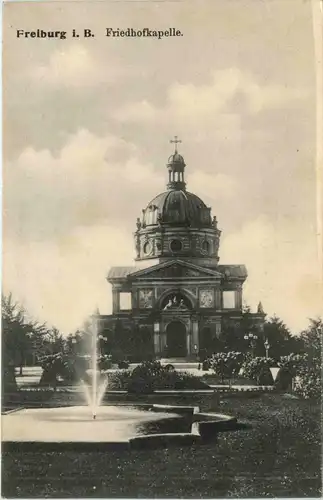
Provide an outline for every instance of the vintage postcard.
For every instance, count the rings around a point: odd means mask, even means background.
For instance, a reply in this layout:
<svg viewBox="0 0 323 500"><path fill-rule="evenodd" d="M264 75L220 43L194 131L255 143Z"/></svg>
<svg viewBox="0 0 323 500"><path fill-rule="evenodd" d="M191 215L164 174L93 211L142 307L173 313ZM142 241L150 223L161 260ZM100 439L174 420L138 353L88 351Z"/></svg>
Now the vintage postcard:
<svg viewBox="0 0 323 500"><path fill-rule="evenodd" d="M321 422L322 272L322 52L322 0L311 0L53 1L6 1L3 6L3 71L2 76L3 142L2 417L2 496L6 498L206 498L321 497Z"/></svg>

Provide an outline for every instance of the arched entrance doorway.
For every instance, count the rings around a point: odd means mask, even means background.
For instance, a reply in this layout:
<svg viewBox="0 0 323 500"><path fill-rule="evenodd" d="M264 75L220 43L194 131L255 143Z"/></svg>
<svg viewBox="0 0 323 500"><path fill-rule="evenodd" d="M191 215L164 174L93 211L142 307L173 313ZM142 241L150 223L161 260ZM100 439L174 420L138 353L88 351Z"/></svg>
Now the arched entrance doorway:
<svg viewBox="0 0 323 500"><path fill-rule="evenodd" d="M166 329L167 349L166 347L167 353L167 357L184 357L187 355L186 338L186 327L182 322L178 321L173 321L169 323Z"/></svg>

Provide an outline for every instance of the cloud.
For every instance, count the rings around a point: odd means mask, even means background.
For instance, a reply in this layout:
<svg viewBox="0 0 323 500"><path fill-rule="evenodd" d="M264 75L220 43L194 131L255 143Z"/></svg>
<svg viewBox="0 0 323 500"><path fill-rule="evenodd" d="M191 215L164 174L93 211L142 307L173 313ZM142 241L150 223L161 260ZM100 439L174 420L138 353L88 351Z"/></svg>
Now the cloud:
<svg viewBox="0 0 323 500"><path fill-rule="evenodd" d="M109 225L73 229L70 234L55 241L27 242L19 242L9 239L5 239L3 252L4 270L3 280L5 293L12 291L16 300L25 305L30 315L42 321L47 321L49 325L55 325L66 334L81 326L84 319L98 307L102 313L111 312L112 297L110 284L105 280L109 266L130 263L134 253L131 235L120 227Z"/></svg>
<svg viewBox="0 0 323 500"><path fill-rule="evenodd" d="M110 57L107 58L104 64L95 58L94 54L82 45L74 44L62 49L54 51L50 56L47 64L37 66L32 68L30 75L32 79L41 84L45 84L51 87L65 87L70 88L93 87L97 85L110 83L115 81L125 71Z"/></svg>
<svg viewBox="0 0 323 500"><path fill-rule="evenodd" d="M314 317L322 313L317 254L315 250L315 235L314 230L311 236L305 235L302 230L302 224L291 220L280 220L274 222L268 217L261 215L254 219L245 223L240 230L224 237L220 249L221 263L245 263L248 270L248 278L245 285L245 301L254 307L261 300L267 313L271 315L276 314L283 319L292 330L296 333L307 326L309 317ZM302 245L295 246L299 236L303 232Z"/></svg>
<svg viewBox="0 0 323 500"><path fill-rule="evenodd" d="M133 122L138 122L136 121L144 122L148 122L154 119L158 116L158 110L146 100L141 101L122 106L114 112L114 118L120 121Z"/></svg>
<svg viewBox="0 0 323 500"><path fill-rule="evenodd" d="M140 215L142 204L165 184L163 177L154 171L153 166L140 160L140 153L134 145L109 134L99 137L83 129L68 138L67 142L55 157L49 150L37 151L31 147L25 149L15 162L7 163L4 169L6 188L4 199L4 208L5 212L4 223L5 232L12 234L17 238L31 241L55 239L67 234L73 229L84 226L93 226L103 221L109 223L119 221L135 224L136 217Z"/></svg>
<svg viewBox="0 0 323 500"><path fill-rule="evenodd" d="M157 107L146 101L134 102L124 105L115 112L114 117L120 121L131 121L144 122L158 120L166 120L191 121L194 115L194 125L201 120L205 122L216 121L220 115L228 116L241 113L256 115L261 112L288 106L306 97L306 93L303 89L287 87L277 83L260 84L252 74L235 67L212 72L210 83L198 85L191 83L181 83L175 82L168 86L165 107Z"/></svg>
<svg viewBox="0 0 323 500"><path fill-rule="evenodd" d="M205 172L196 170L192 174L188 175L188 184L194 188L194 192L200 196L203 199L207 198L213 200L214 204L217 200L221 200L227 198L232 198L238 195L239 189L238 183L234 177L224 174L217 174L213 175Z"/></svg>

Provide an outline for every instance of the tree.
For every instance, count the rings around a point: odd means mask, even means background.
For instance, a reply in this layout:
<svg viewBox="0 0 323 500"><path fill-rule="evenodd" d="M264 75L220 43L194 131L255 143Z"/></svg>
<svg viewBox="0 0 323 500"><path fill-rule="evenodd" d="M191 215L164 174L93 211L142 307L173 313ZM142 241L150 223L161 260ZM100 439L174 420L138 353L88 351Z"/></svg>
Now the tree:
<svg viewBox="0 0 323 500"><path fill-rule="evenodd" d="M6 395L16 391L17 387L15 375L15 366L19 365L21 374L27 350L31 347L31 341L32 325L26 321L24 309L18 303L14 301L11 292L8 296L2 295L1 307L2 311L2 380L3 393Z"/></svg>
<svg viewBox="0 0 323 500"><path fill-rule="evenodd" d="M322 365L321 360L323 343L322 338L323 330L322 319L310 319L310 324L308 328L301 333L301 339L303 343L303 362L298 367L297 371L298 379L295 386L295 391L303 397L306 398L321 399L321 387Z"/></svg>
<svg viewBox="0 0 323 500"><path fill-rule="evenodd" d="M66 339L64 339L62 335L56 327L52 327L47 333L45 342L49 351L49 354L53 354L60 353L64 352L66 348Z"/></svg>
<svg viewBox="0 0 323 500"><path fill-rule="evenodd" d="M31 348L31 340L33 325L26 321L24 308L13 300L12 294L11 293L7 296L2 295L2 316L3 338L4 359L4 363L8 363L20 367L20 372L22 375L22 369L25 359L27 350Z"/></svg>
<svg viewBox="0 0 323 500"><path fill-rule="evenodd" d="M250 349L249 341L248 343L243 337L249 333L253 333L259 337L258 329L249 306L244 306L241 321L237 322L225 318L222 323L222 331L220 340L224 346L224 351L239 351L245 353ZM261 338L259 338L255 347L255 353L258 354L259 347L257 346L261 345Z"/></svg>
<svg viewBox="0 0 323 500"><path fill-rule="evenodd" d="M19 365L20 373L22 376L23 368L31 354L41 357L52 352L59 352L63 345L63 338L56 328L49 329L45 323L41 323L28 317L26 310L17 302L15 302L11 293L7 296L2 294L2 316L4 364L8 363L15 367Z"/></svg>
<svg viewBox="0 0 323 500"><path fill-rule="evenodd" d="M323 326L322 319L318 318L319 319L310 319L310 324L308 328L302 332L301 331L300 339L303 345L303 351L307 353L309 357L310 357L314 360L321 359L322 339L323 330Z"/></svg>
<svg viewBox="0 0 323 500"><path fill-rule="evenodd" d="M265 322L264 327L263 337L262 342L267 338L270 346L269 352L271 357L275 359L275 360L279 360L281 356L286 356L291 353L300 353L302 350L302 340L296 336L292 336L290 331L280 318L276 316L272 316L269 320ZM263 353L265 351L263 346Z"/></svg>

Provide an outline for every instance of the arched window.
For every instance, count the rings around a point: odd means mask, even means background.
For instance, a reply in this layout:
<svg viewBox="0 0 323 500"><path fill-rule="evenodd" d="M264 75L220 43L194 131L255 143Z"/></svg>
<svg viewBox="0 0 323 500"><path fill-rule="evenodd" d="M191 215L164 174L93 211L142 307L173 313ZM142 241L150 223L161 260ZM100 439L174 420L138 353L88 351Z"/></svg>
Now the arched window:
<svg viewBox="0 0 323 500"><path fill-rule="evenodd" d="M206 240L204 240L202 244L202 249L205 253L209 253L210 247L210 245L208 241Z"/></svg>

